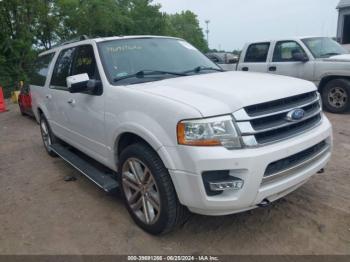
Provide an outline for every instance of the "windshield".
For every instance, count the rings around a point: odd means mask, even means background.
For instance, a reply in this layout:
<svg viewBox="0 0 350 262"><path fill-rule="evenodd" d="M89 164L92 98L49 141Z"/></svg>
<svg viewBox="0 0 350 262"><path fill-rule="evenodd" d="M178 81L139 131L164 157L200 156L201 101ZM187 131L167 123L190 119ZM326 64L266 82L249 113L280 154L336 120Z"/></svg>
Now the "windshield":
<svg viewBox="0 0 350 262"><path fill-rule="evenodd" d="M332 39L330 38L324 37L321 37L317 38L307 38L302 40L309 50L311 51L315 58L328 58L332 56L344 54L348 53L342 46Z"/></svg>
<svg viewBox="0 0 350 262"><path fill-rule="evenodd" d="M139 38L137 39L127 39L107 41L99 43L99 52L109 81L113 84L125 85L160 80L173 77L179 77L191 74L204 73L211 73L221 69L216 64L211 61L199 51L191 45L183 40L167 38ZM203 68L203 70L193 70L199 67ZM148 74L142 73L151 71L153 74ZM207 70L211 68L216 70Z"/></svg>

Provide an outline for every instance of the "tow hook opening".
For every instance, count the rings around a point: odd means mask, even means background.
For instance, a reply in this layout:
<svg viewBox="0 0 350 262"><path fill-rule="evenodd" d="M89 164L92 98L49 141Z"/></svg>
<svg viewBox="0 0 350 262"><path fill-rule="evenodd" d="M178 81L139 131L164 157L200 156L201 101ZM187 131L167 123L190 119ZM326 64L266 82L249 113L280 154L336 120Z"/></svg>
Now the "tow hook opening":
<svg viewBox="0 0 350 262"><path fill-rule="evenodd" d="M267 199L264 199L261 203L256 206L260 207L264 207L262 208L270 206L271 202Z"/></svg>

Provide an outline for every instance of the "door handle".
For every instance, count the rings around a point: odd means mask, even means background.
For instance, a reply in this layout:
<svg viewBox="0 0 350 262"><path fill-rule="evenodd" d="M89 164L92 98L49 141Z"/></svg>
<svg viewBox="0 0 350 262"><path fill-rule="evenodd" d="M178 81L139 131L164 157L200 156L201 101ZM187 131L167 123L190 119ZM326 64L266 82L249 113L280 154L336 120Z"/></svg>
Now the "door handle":
<svg viewBox="0 0 350 262"><path fill-rule="evenodd" d="M69 104L74 105L75 104L75 100L74 99L70 99L66 102Z"/></svg>
<svg viewBox="0 0 350 262"><path fill-rule="evenodd" d="M248 67L244 67L243 66L242 71L249 71L249 68Z"/></svg>
<svg viewBox="0 0 350 262"><path fill-rule="evenodd" d="M275 66L271 66L270 68L269 66L269 71L274 71L272 72L277 71L277 67Z"/></svg>
<svg viewBox="0 0 350 262"><path fill-rule="evenodd" d="M48 98L50 100L52 97L53 96L48 94L45 96L47 100Z"/></svg>

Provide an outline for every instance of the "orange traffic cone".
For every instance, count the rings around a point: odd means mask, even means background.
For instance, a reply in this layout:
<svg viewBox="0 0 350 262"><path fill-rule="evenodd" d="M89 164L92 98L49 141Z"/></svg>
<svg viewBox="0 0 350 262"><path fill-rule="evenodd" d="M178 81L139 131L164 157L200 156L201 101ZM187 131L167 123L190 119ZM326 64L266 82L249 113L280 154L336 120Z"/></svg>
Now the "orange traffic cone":
<svg viewBox="0 0 350 262"><path fill-rule="evenodd" d="M2 87L0 85L0 114L1 112L5 112L7 111L6 106L4 99Z"/></svg>

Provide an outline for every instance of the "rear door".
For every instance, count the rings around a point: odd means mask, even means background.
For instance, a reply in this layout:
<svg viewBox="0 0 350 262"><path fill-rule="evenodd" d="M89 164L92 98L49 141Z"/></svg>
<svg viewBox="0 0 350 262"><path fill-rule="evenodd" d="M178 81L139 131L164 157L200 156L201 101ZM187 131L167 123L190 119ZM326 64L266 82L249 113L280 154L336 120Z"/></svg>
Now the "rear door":
<svg viewBox="0 0 350 262"><path fill-rule="evenodd" d="M293 77L300 78L312 81L314 80L314 61L310 60L307 62L296 61L293 57L293 53L299 53L303 54L307 57L307 54L301 45L295 41L279 41L275 43L273 53L272 60L268 67L268 72L274 74L289 76Z"/></svg>
<svg viewBox="0 0 350 262"><path fill-rule="evenodd" d="M50 125L54 133L63 140L70 141L70 131L68 121L69 113L67 103L70 94L66 83L66 79L71 73L73 60L76 48L75 46L70 48L62 49L59 54L55 64L51 79L49 91L47 98L50 104L50 108L49 110L51 114Z"/></svg>
<svg viewBox="0 0 350 262"><path fill-rule="evenodd" d="M238 71L247 71L260 72L267 73L268 59L270 48L270 42L263 42L261 43L255 43L251 44L245 49L245 53L242 54L240 62L238 65Z"/></svg>
<svg viewBox="0 0 350 262"><path fill-rule="evenodd" d="M38 118L38 114L37 108L40 106L47 108L50 108L52 105L50 99L48 87L49 79L48 79L49 70L51 70L51 66L55 53L54 52L45 54L38 57L32 66L32 73L30 76L30 86L28 91L30 98L27 98L26 103L30 102L31 106L35 112L34 112ZM51 113L45 116L49 119L51 118Z"/></svg>

